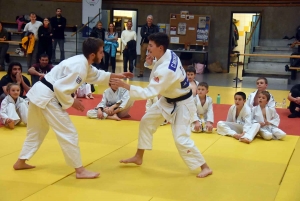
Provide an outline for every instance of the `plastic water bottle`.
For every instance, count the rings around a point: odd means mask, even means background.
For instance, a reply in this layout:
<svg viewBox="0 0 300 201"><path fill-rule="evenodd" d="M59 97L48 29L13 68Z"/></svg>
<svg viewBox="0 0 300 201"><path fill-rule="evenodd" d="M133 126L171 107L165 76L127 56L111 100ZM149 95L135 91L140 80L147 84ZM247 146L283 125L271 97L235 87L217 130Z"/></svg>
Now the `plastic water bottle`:
<svg viewBox="0 0 300 201"><path fill-rule="evenodd" d="M286 106L286 99L284 98L282 102L282 108L286 108L284 109L288 108Z"/></svg>
<svg viewBox="0 0 300 201"><path fill-rule="evenodd" d="M221 100L221 97L219 93L217 96L217 104L220 104Z"/></svg>

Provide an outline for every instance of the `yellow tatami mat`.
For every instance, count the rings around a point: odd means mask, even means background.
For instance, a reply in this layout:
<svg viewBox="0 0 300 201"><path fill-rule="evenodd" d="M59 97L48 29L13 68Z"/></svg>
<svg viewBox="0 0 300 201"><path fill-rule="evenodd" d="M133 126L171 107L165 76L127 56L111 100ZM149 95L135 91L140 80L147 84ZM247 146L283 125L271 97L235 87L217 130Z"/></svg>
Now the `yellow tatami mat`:
<svg viewBox="0 0 300 201"><path fill-rule="evenodd" d="M18 127L13 132L5 128L0 128L1 135L0 146L5 151L1 152L0 159L1 167L0 186L1 192L0 200L10 201L17 200L42 201L65 200L95 200L162 201L225 200L261 200L268 201L275 200L279 191L278 200L284 200L285 187L295 194L289 201L299 197L295 189L290 186L297 181L293 176L299 166L299 162L293 162L297 156L295 151L289 167L288 163L298 140L299 136L287 136L284 141L265 141L259 138L255 139L250 145L239 142L233 138L220 136L215 133L209 134L192 134L192 138L213 170L213 175L201 180L195 177L200 170L190 171L180 157L175 147L171 132L171 125L160 126L154 136L153 150L145 152L144 162L142 166L120 164L118 161L132 156L136 152L139 122L131 121L92 120L85 117L71 116L78 131L83 163L90 170L102 172L100 178L92 180L76 180L73 169L66 165L54 133L50 131L40 149L28 163L38 166L34 169L23 171L13 171L12 166L17 158L26 134L26 127ZM282 178L288 165L286 177Z"/></svg>
<svg viewBox="0 0 300 201"><path fill-rule="evenodd" d="M300 173L300 150L298 145L295 150L285 174L283 181L282 179L281 187L276 198L276 201L287 201L294 200L296 201L300 200Z"/></svg>

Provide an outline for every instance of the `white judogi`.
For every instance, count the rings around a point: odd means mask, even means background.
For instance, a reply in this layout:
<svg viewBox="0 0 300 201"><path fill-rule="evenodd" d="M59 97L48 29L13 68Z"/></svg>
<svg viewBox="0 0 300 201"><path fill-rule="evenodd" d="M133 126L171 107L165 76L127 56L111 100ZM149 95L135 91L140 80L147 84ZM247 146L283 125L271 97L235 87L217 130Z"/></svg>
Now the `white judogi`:
<svg viewBox="0 0 300 201"><path fill-rule="evenodd" d="M156 97L149 99L147 99L145 107L146 107L146 112L148 111L151 106L157 102L159 98L158 97L157 95ZM153 65L148 65L145 61L144 65L145 67L151 69L151 72L149 78L149 83L152 78L153 80L154 75L153 72L155 71L152 71L153 67ZM158 60L154 59L156 60L153 60L153 64L154 63Z"/></svg>
<svg viewBox="0 0 300 201"><path fill-rule="evenodd" d="M259 133L263 138L267 140L276 139L281 139L285 137L286 135L286 133L282 131L282 130L278 128L280 121L279 115L277 113L275 108L266 107L265 109L266 111L266 120L272 125L267 125L262 127L259 129ZM265 121L260 105L258 105L252 109L253 122L258 123L260 123L265 122Z"/></svg>
<svg viewBox="0 0 300 201"><path fill-rule="evenodd" d="M258 91L258 90L255 91L249 94L248 98L247 99L246 103L251 109L256 106L253 106L254 102L254 99ZM276 103L273 96L270 93L270 99L267 105L269 106L267 107L274 108L275 108L276 104Z"/></svg>
<svg viewBox="0 0 300 201"><path fill-rule="evenodd" d="M63 61L44 76L46 80L53 85L54 92L40 81L35 84L26 95L30 101L28 115L27 136L25 141L19 159L30 159L40 146L48 132L50 126L56 134L66 160L67 164L75 168L78 168L82 166L79 147L78 146L78 135L76 130L70 119L68 114L65 109L70 108L75 100L70 95L84 82L109 85L110 73L102 71L90 66L84 55L78 55Z"/></svg>
<svg viewBox="0 0 300 201"><path fill-rule="evenodd" d="M92 93L91 89L91 85L87 83L83 83L77 90L77 97L85 97L87 95Z"/></svg>
<svg viewBox="0 0 300 201"><path fill-rule="evenodd" d="M115 92L110 88L106 89L103 94L102 100L101 101L97 106L96 108L102 107L101 108L109 107L117 103L120 103L119 108L122 108L122 110L118 113L117 114L120 118L128 116L128 113L134 102L131 100L130 99L129 92L125 88L119 87ZM97 118L97 111L96 109L92 109L87 112L87 116L90 118ZM104 118L106 118L108 116L104 111L103 114Z"/></svg>
<svg viewBox="0 0 300 201"><path fill-rule="evenodd" d="M153 105L149 109L140 122L139 132L138 149L152 149L153 134L160 125L165 119L171 123L172 131L176 146L182 158L190 169L196 169L203 165L206 162L192 139L190 139L191 130L190 125L194 120L194 116L196 113L196 107L192 95L188 98L184 100L176 102L176 105L172 103L168 103L165 97L172 98L177 98L189 93L190 91L189 83L185 72L177 55L170 50L166 50L165 54L156 62L153 64L153 68L151 74L153 75L148 86L144 88L137 86L130 85L130 97L133 99L148 99L153 98L160 94L161 98Z"/></svg>
<svg viewBox="0 0 300 201"><path fill-rule="evenodd" d="M3 124L5 124L7 118L14 120L14 123L15 125L19 123L20 122L27 124L28 110L28 102L26 102L23 98L19 97L18 98L16 102L14 100L10 95L7 95L3 100L1 104L0 117L2 121Z"/></svg>
<svg viewBox="0 0 300 201"><path fill-rule="evenodd" d="M240 134L245 131L245 135L241 138L246 138L250 141L254 140L253 139L257 134L259 130L260 126L260 124L256 123L252 123L251 114L251 110L245 103L244 105L237 118L236 115L236 105L232 105L229 110L228 112L227 119L226 121L219 121L217 125L217 130L218 134L223 135L227 135L232 136L235 134Z"/></svg>
<svg viewBox="0 0 300 201"><path fill-rule="evenodd" d="M202 129L198 131L195 131L194 126L195 128L195 123L192 123L191 126L192 132L202 132L202 131L206 132L206 122L208 121L213 123L214 121L213 104L212 98L208 96L206 96L206 100L203 106L202 107L201 101L198 95L194 97L197 110L197 114L198 120L202 126Z"/></svg>

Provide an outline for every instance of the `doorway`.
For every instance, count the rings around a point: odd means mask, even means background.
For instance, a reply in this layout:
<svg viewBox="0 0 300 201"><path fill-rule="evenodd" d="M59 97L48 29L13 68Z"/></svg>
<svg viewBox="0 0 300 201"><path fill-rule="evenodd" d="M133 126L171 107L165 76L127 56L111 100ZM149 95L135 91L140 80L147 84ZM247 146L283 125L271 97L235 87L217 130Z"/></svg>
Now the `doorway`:
<svg viewBox="0 0 300 201"><path fill-rule="evenodd" d="M133 29L136 33L137 31L137 18L138 12L137 10L129 9L113 9L112 12L111 22L113 22L115 26L116 31L118 34L119 39L118 40L119 46L117 50L120 54L121 55L124 48L124 46L122 43L121 38L121 34L123 30L126 30L127 26L126 26L128 21L132 21L133 26L132 27L132 31Z"/></svg>
<svg viewBox="0 0 300 201"><path fill-rule="evenodd" d="M257 12L250 12L246 13L242 12L232 12L231 19L230 28L229 53L228 72L232 71L232 68L240 67L239 72L242 73L244 65L247 65L249 57L247 56L239 56L239 60L235 57L229 56L234 53L245 54L249 54L253 53L253 48L258 46L260 35L260 31L261 19L259 19L261 14Z"/></svg>

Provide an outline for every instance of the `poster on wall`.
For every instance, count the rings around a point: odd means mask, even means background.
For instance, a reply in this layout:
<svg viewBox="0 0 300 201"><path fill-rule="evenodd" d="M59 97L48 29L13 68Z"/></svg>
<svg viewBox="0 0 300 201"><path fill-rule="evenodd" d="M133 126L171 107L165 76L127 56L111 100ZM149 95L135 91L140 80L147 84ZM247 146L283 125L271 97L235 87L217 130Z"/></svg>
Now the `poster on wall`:
<svg viewBox="0 0 300 201"><path fill-rule="evenodd" d="M178 35L186 35L186 23L178 23Z"/></svg>
<svg viewBox="0 0 300 201"><path fill-rule="evenodd" d="M160 23L157 24L157 25L159 28L159 32L166 33L166 24Z"/></svg>
<svg viewBox="0 0 300 201"><path fill-rule="evenodd" d="M199 20L197 28L196 41L205 42L203 43L208 42L208 41L209 35L208 37L209 31L209 23L208 23L210 19L208 18L210 17L199 17ZM205 21L203 20L204 18L205 20Z"/></svg>
<svg viewBox="0 0 300 201"><path fill-rule="evenodd" d="M93 17L98 14L100 9L101 9L102 5L102 0L82 0L82 24L86 24L89 17Z"/></svg>

